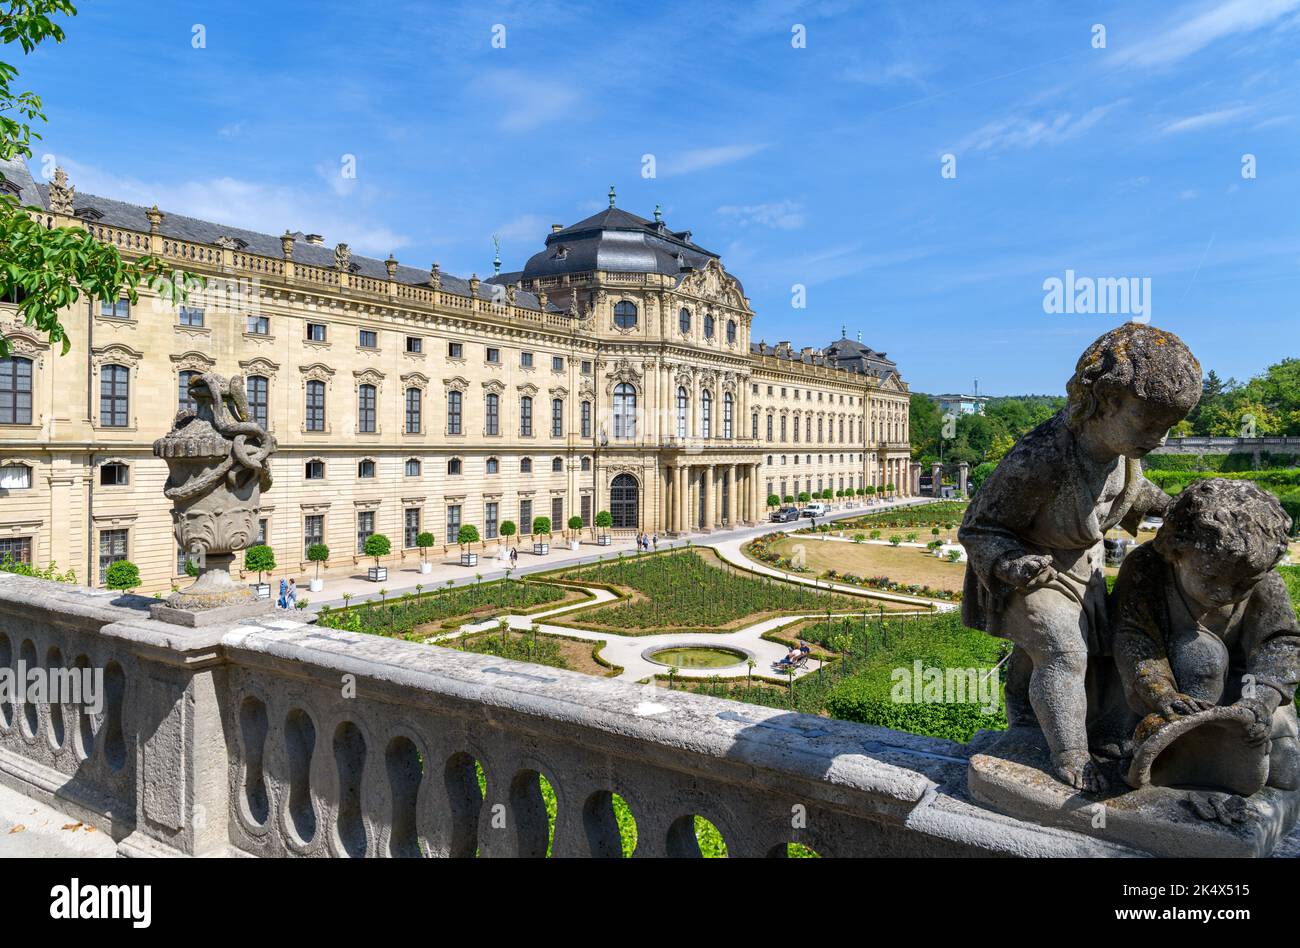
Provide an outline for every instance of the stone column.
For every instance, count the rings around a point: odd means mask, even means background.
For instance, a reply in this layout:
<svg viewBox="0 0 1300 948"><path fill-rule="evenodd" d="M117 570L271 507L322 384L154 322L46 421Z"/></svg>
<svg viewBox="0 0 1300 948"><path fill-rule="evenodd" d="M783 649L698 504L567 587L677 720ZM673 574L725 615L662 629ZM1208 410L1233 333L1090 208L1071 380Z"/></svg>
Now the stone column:
<svg viewBox="0 0 1300 948"><path fill-rule="evenodd" d="M727 489L728 506L727 513L727 521L729 526L734 528L741 519L738 514L739 507L737 493L736 465L732 464L727 467L725 472Z"/></svg>
<svg viewBox="0 0 1300 948"><path fill-rule="evenodd" d="M711 465L706 465L703 470L703 481L704 529L709 532L715 528L715 468Z"/></svg>
<svg viewBox="0 0 1300 948"><path fill-rule="evenodd" d="M962 496L967 496L968 484L969 464L963 461L959 463L958 470L958 488Z"/></svg>
<svg viewBox="0 0 1300 948"><path fill-rule="evenodd" d="M936 461L932 463L932 492L931 496L940 498L942 490L941 484L942 478L942 464Z"/></svg>
<svg viewBox="0 0 1300 948"><path fill-rule="evenodd" d="M678 465L674 470L673 501L673 529L676 534L685 532L686 513L685 506L686 480L686 466Z"/></svg>

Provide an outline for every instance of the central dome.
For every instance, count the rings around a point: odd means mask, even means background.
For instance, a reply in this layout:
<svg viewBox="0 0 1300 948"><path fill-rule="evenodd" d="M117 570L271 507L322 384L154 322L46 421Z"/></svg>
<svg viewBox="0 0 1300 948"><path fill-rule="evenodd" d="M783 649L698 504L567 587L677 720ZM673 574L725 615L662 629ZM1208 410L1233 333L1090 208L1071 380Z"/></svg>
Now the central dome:
<svg viewBox="0 0 1300 948"><path fill-rule="evenodd" d="M555 230L546 238L546 248L529 259L521 275L523 281L562 274L588 272L593 270L654 273L676 276L686 270L698 269L719 256L691 242L691 231L673 232L660 220L651 221L612 206L569 227Z"/></svg>

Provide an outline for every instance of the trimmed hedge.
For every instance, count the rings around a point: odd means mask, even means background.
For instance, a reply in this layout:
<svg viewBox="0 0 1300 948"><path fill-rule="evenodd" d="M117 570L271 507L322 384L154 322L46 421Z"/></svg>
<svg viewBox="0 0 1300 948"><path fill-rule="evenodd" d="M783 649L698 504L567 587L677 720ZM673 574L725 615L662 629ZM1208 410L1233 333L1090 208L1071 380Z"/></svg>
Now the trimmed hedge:
<svg viewBox="0 0 1300 948"><path fill-rule="evenodd" d="M1143 460L1143 466L1146 471L1220 472L1245 472L1253 470L1253 455L1248 453L1222 453L1201 455L1189 454L1149 454ZM1286 468L1300 464L1300 455L1282 453L1260 452L1260 463L1265 468Z"/></svg>

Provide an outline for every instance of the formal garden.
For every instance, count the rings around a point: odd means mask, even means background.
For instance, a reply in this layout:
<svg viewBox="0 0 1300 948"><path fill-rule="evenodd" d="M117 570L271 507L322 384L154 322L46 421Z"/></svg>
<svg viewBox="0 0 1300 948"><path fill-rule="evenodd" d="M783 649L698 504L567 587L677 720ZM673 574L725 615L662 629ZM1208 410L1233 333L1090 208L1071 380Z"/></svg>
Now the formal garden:
<svg viewBox="0 0 1300 948"><path fill-rule="evenodd" d="M560 571L553 575L566 582L600 584L620 593L619 601L569 613L554 624L614 632L624 635L645 635L672 631L695 632L718 632L742 627L774 615L824 611L860 613L864 607L863 598L834 593L747 572L724 562L709 548L691 548L656 554L621 555L598 564ZM871 608L899 609L896 604L872 603Z"/></svg>

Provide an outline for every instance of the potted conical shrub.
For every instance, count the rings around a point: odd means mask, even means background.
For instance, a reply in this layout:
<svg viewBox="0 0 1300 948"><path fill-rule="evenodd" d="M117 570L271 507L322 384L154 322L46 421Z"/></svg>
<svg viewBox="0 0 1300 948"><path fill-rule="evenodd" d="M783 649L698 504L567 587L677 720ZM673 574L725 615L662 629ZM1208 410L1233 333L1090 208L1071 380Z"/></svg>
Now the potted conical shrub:
<svg viewBox="0 0 1300 948"><path fill-rule="evenodd" d="M362 550L366 556L373 557L375 561L375 565L369 568L367 577L370 582L382 582L387 580L387 568L379 564L380 557L386 556L390 553L391 547L389 538L385 534L376 533L367 537Z"/></svg>
<svg viewBox="0 0 1300 948"><path fill-rule="evenodd" d="M427 556L427 552L434 544L435 540L433 534L427 531L423 531L417 534L415 542L417 547L420 551L421 561L419 565L419 572L422 574L429 574L432 570L432 564L428 562Z"/></svg>
<svg viewBox="0 0 1300 948"><path fill-rule="evenodd" d="M597 536L597 544L601 546L610 546L613 540L607 531L612 527L612 514L608 511L601 511L596 514L595 524L599 532Z"/></svg>
<svg viewBox="0 0 1300 948"><path fill-rule="evenodd" d="M500 523L499 531L501 539L498 551L497 558L499 562L507 562L509 554L509 546L511 539L517 532L517 525L512 520L506 520Z"/></svg>
<svg viewBox="0 0 1300 948"><path fill-rule="evenodd" d="M262 583L262 573L272 572L277 568L273 550L268 545L255 545L245 549L244 564L244 571L249 572L256 572L258 576L257 582L254 586L255 594L258 599L269 599L271 590L270 583Z"/></svg>
<svg viewBox="0 0 1300 948"><path fill-rule="evenodd" d="M460 565L469 567L478 566L478 554L466 549L473 544L479 542L480 536L476 526L469 524L462 524L459 528L457 534L457 543L461 547L460 560Z"/></svg>
<svg viewBox="0 0 1300 948"><path fill-rule="evenodd" d="M580 542L579 533L583 526L582 517L575 515L569 518L567 525L572 534L570 541L570 547L571 551L578 551L580 548Z"/></svg>
<svg viewBox="0 0 1300 948"><path fill-rule="evenodd" d="M549 540L552 528L550 519L546 517L538 517L533 519L532 530L534 538L533 551L535 555L545 555L549 553ZM545 541L540 538L547 537Z"/></svg>
<svg viewBox="0 0 1300 948"><path fill-rule="evenodd" d="M315 564L316 574L309 582L309 589L313 592L319 592L323 590L324 582L320 575L321 564L328 561L330 554L329 547L323 543L312 543L307 550L307 559Z"/></svg>

